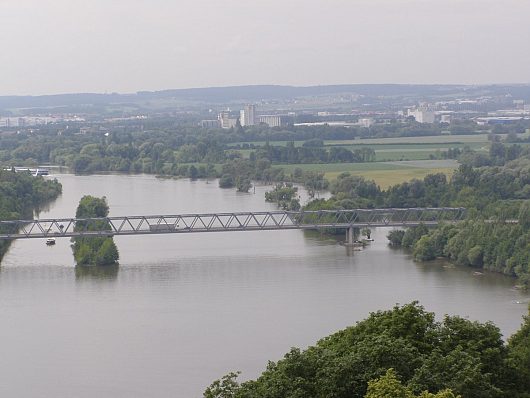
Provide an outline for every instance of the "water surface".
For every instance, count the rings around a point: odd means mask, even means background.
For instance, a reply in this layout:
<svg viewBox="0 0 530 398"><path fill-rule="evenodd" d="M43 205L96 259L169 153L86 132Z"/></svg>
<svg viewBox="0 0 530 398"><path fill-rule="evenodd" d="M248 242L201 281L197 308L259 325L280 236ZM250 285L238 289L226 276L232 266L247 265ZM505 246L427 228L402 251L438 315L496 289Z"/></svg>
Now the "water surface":
<svg viewBox="0 0 530 398"><path fill-rule="evenodd" d="M375 242L365 251L352 253L332 240L300 231L266 231L115 237L121 258L119 267L99 269L75 269L69 240L59 238L55 247L47 247L42 240L16 240L0 266L0 375L0 397L198 397L211 381L233 370L243 370L243 378L255 378L264 368L268 360L277 360L293 346L304 347L331 333L365 318L369 312L417 300L440 318L444 314L459 314L474 320L495 322L507 336L519 327L526 305L516 303L528 301L529 297L513 288L514 280L495 274L474 275L471 269L450 267L446 262L417 264L404 252L389 249L385 237L388 229L378 229L373 235ZM159 180L150 176L77 176L59 175L64 193L48 210L41 213L40 218L73 216L79 199L85 194L107 196L112 215L167 214L198 212L265 210L275 208L262 199L267 187L257 187L254 195L219 189L215 181Z"/></svg>

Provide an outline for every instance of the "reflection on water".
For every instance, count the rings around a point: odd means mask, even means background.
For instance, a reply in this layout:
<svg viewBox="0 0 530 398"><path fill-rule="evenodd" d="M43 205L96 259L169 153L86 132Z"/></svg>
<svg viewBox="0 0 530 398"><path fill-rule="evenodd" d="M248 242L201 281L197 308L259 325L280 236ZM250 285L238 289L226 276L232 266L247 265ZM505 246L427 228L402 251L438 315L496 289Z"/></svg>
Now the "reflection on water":
<svg viewBox="0 0 530 398"><path fill-rule="evenodd" d="M389 229L377 229L372 236L375 240L364 251L352 252L336 242L344 237L327 237L313 231L266 231L115 237L120 253L120 267L75 268L69 239L58 239L55 246L49 247L39 240L16 241L0 266L0 332L1 372L0 396L42 396L67 397L198 397L211 381L233 370L243 370L243 377L256 377L269 360L277 360L293 346L304 347L333 332L366 317L370 312L417 300L440 318L445 314L457 314L481 321L493 320L507 336L518 328L527 306L516 303L530 299L528 295L513 289L514 280L495 274L474 275L472 269L453 267L442 261L416 264L406 252L389 249L385 237ZM274 208L262 199L266 187L256 187L256 195L218 189L217 184L183 180L158 180L149 176L82 176L62 175L64 193L42 218L72 216L80 197L86 194L108 197L112 215L265 210Z"/></svg>
<svg viewBox="0 0 530 398"><path fill-rule="evenodd" d="M76 280L80 281L88 279L103 280L114 280L118 277L119 265L109 265L105 266L75 266L75 276Z"/></svg>

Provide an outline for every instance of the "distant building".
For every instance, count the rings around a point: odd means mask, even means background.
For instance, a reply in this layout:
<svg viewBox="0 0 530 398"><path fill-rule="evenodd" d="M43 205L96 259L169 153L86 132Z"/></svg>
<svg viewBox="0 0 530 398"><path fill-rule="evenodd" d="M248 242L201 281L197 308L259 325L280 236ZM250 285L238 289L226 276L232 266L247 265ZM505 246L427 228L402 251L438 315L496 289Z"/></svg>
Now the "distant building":
<svg viewBox="0 0 530 398"><path fill-rule="evenodd" d="M292 117L285 115L261 115L258 117L259 123L263 123L268 125L270 127L279 127L284 126L292 122Z"/></svg>
<svg viewBox="0 0 530 398"><path fill-rule="evenodd" d="M513 100L513 103L516 109L524 109L525 103L525 102L526 101L518 99L520 100Z"/></svg>
<svg viewBox="0 0 530 398"><path fill-rule="evenodd" d="M452 116L449 114L442 114L440 117L440 121L441 123L445 123L450 124L451 122Z"/></svg>
<svg viewBox="0 0 530 398"><path fill-rule="evenodd" d="M435 119L435 112L426 107L421 107L413 109L409 109L407 115L410 116L414 117L415 121L419 123L434 123Z"/></svg>
<svg viewBox="0 0 530 398"><path fill-rule="evenodd" d="M529 120L528 118L522 117L505 117L499 116L501 117L480 117L475 119L476 123L480 125L484 125L488 124L491 125L495 125L499 124L500 125L516 123L516 122L524 120Z"/></svg>
<svg viewBox="0 0 530 398"><path fill-rule="evenodd" d="M374 119L370 118L362 118L358 120L358 125L362 127L368 128L372 126L374 123Z"/></svg>
<svg viewBox="0 0 530 398"><path fill-rule="evenodd" d="M236 127L238 118L231 118L231 114L230 111L223 111L219 113L218 118L219 123L221 128L225 129L229 129L235 127Z"/></svg>
<svg viewBox="0 0 530 398"><path fill-rule="evenodd" d="M252 104L247 104L244 109L240 111L240 122L242 126L252 126L256 124L256 105Z"/></svg>
<svg viewBox="0 0 530 398"><path fill-rule="evenodd" d="M206 128L220 128L221 126L220 121L218 120L201 120L199 124L201 127Z"/></svg>

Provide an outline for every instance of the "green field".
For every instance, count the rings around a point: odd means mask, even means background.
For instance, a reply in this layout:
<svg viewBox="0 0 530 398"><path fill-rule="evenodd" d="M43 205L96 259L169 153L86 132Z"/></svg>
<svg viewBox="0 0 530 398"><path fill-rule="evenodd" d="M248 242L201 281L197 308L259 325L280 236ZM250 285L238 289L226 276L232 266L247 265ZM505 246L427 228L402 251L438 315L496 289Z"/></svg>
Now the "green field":
<svg viewBox="0 0 530 398"><path fill-rule="evenodd" d="M489 143L487 134L477 134L473 135L450 135L415 137L408 137L365 139L325 141L324 144L325 148L334 147L343 147L351 150L360 149L365 147L372 148L376 153L376 161L421 160L426 160L438 157L440 151L446 151L451 148L461 148L468 147L473 150L480 151L485 151L489 148ZM241 153L244 158L248 158L251 149L236 150ZM270 145L281 146L287 145L288 141L276 141L270 143ZM302 146L305 141L294 141L295 146ZM254 142L255 147L265 145L265 142Z"/></svg>
<svg viewBox="0 0 530 398"><path fill-rule="evenodd" d="M323 164L302 164L280 165L287 173L292 173L296 167L306 171L324 172L326 178L331 181L336 178L341 172L348 172L353 175L363 176L367 179L372 179L382 188L384 188L416 178L423 179L426 175L436 173L443 173L450 176L458 166L457 162L453 160L422 160L418 161L375 162L365 163L345 163Z"/></svg>
<svg viewBox="0 0 530 398"><path fill-rule="evenodd" d="M462 144L481 143L488 144L488 134L472 134L470 135L443 135L431 136L409 137L378 138L345 140L332 140L324 141L325 146L330 146L337 145L341 146L360 145L389 144L393 145L398 144L408 144L412 145L425 144L438 144L449 145L449 147L455 147L448 144ZM253 144L256 146L261 146L266 144L265 140L256 142L237 142L229 145L232 146L245 144ZM284 146L291 141L271 141L270 145ZM296 147L303 145L304 141L294 141ZM504 138L504 135L500 134L501 138Z"/></svg>

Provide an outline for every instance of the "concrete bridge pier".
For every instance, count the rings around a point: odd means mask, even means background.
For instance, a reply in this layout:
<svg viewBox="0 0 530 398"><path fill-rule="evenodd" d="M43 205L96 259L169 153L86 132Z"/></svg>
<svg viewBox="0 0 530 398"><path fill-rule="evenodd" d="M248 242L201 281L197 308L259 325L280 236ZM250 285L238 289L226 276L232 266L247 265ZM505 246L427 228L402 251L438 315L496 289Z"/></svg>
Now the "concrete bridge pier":
<svg viewBox="0 0 530 398"><path fill-rule="evenodd" d="M359 251L364 245L363 243L355 242L355 237L354 228L355 227L351 226L346 229L346 239L344 245L350 249L354 251Z"/></svg>
<svg viewBox="0 0 530 398"><path fill-rule="evenodd" d="M346 238L345 245L349 246L353 246L354 244L354 230L352 226L350 226L350 227L346 229Z"/></svg>

